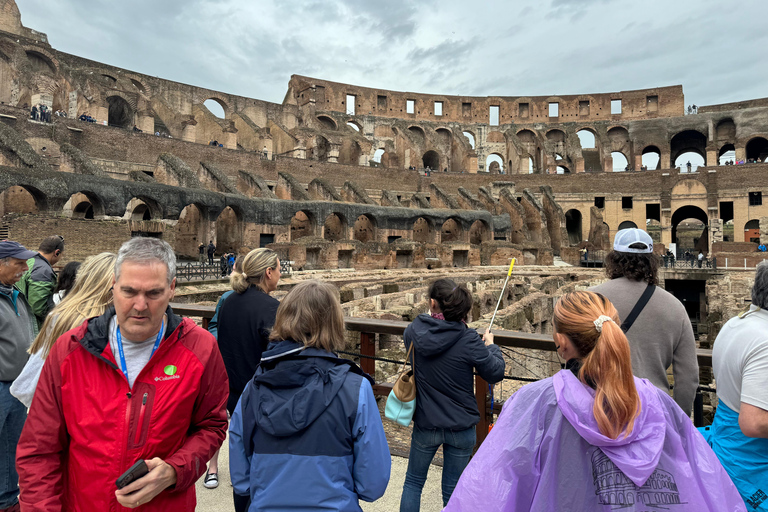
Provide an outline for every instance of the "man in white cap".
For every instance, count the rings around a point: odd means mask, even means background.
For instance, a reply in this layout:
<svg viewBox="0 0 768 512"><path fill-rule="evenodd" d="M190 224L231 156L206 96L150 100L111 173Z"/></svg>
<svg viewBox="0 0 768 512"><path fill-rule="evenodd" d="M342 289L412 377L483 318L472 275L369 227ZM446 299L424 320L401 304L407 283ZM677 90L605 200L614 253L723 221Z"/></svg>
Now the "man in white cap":
<svg viewBox="0 0 768 512"><path fill-rule="evenodd" d="M592 291L602 294L614 304L623 322L622 327L630 343L633 373L638 377L647 379L657 387L669 392L670 388L666 372L668 366L673 365L674 385L673 398L686 414L690 415L699 381L695 339L691 323L685 308L677 298L656 285L660 258L653 253L653 242L649 234L640 228L623 229L616 233L612 250L605 258L606 273L611 280L596 287Z"/></svg>
<svg viewBox="0 0 768 512"><path fill-rule="evenodd" d="M15 512L19 510L18 497L19 493L18 478L15 467L16 448L26 417L26 407L9 393L11 385L21 372L29 356L27 350L33 339L35 317L23 294L14 286L28 269L26 260L38 254L28 250L17 242L5 240L0 242L0 448L0 512Z"/></svg>

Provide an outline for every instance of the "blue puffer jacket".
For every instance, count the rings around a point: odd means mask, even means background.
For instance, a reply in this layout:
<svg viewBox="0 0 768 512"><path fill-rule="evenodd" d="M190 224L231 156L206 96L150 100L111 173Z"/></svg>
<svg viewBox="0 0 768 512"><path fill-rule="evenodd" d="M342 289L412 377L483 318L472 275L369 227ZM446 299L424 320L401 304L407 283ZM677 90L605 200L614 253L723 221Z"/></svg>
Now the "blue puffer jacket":
<svg viewBox="0 0 768 512"><path fill-rule="evenodd" d="M415 342L415 376L417 393L414 423L423 429L436 429L463 430L477 424L480 418L474 393L474 379L473 372L475 368L481 377L491 384L501 381L504 375L505 363L499 347L495 345L485 346L480 335L464 323L437 319L422 313L405 329L404 338L406 349Z"/></svg>
<svg viewBox="0 0 768 512"><path fill-rule="evenodd" d="M374 501L383 495L389 480L391 460L383 427L369 377L352 362L320 349L306 348L294 341L282 341L266 351L253 379L246 387L231 418L230 429L230 470L237 511L319 510L362 511L357 500Z"/></svg>

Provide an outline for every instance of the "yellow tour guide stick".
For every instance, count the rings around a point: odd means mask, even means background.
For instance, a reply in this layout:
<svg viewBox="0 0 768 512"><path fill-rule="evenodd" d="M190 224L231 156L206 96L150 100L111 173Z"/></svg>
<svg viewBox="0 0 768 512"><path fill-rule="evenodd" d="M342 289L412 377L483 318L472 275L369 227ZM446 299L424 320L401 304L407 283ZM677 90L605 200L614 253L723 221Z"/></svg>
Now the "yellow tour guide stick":
<svg viewBox="0 0 768 512"><path fill-rule="evenodd" d="M492 329L495 319L496 314L498 310L507 285L512 273L513 269L516 259L512 258L509 268L508 273L506 278L502 289L495 309L490 323L489 330Z"/></svg>

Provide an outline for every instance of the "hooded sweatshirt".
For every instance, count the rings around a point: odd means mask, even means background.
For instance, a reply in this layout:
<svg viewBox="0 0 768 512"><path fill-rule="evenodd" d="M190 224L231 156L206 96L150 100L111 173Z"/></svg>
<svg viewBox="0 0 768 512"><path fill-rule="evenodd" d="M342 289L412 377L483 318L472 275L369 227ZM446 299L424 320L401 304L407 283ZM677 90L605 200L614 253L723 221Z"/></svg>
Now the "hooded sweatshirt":
<svg viewBox="0 0 768 512"><path fill-rule="evenodd" d="M594 390L583 383L569 370L564 370L552 377L523 387L506 403L493 429L464 472L445 510L522 511L643 511L654 510L710 512L746 511L745 504L714 454L690 420L668 395L645 380L634 378L641 403L641 411L630 434L611 439L600 433L593 414Z"/></svg>
<svg viewBox="0 0 768 512"><path fill-rule="evenodd" d="M320 349L309 348L292 341L282 341L264 353L255 375L244 391L232 416L230 427L230 472L235 495L236 512L244 511L250 497L249 511L309 510L362 511L357 500L374 501L383 495L389 480L391 460L383 427L369 377L352 362Z"/></svg>
<svg viewBox="0 0 768 512"><path fill-rule="evenodd" d="M404 338L406 349L414 342L415 374L417 392L416 407L413 420L422 429L441 429L462 430L478 424L480 418L474 392L474 368L483 379L492 384L503 379L505 365L500 348L495 345L485 346L479 334L462 322L445 321L422 313L405 329Z"/></svg>

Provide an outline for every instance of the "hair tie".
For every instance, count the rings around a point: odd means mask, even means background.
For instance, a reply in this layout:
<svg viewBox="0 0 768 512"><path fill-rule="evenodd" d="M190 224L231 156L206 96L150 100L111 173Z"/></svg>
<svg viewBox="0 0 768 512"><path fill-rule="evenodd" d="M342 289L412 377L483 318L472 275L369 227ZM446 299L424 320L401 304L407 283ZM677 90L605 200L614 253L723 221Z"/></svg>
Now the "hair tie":
<svg viewBox="0 0 768 512"><path fill-rule="evenodd" d="M604 322L608 321L613 323L613 319L610 317L605 315L601 315L593 322L598 333L601 333Z"/></svg>
<svg viewBox="0 0 768 512"><path fill-rule="evenodd" d="M452 290L452 292L456 290L458 286L455 286Z"/></svg>

